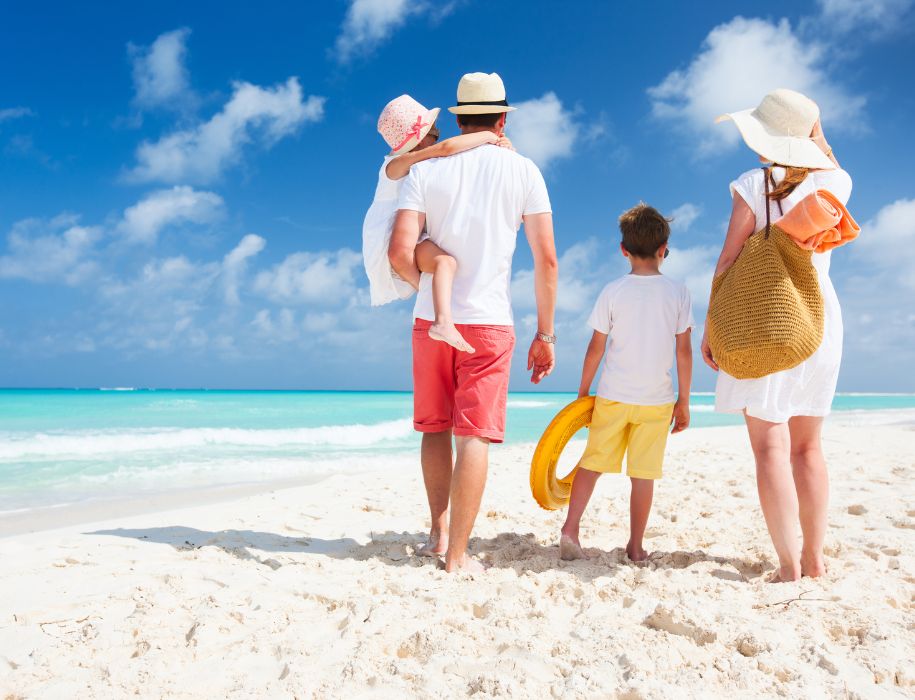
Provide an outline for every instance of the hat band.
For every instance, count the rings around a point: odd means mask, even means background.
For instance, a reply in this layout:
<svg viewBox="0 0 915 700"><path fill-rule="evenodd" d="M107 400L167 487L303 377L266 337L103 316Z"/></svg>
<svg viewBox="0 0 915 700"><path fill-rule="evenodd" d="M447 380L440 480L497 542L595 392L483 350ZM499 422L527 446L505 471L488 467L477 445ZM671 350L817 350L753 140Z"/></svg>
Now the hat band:
<svg viewBox="0 0 915 700"><path fill-rule="evenodd" d="M508 106L507 100L503 99L504 100L490 101L458 101L456 106L468 106L472 105L487 106Z"/></svg>

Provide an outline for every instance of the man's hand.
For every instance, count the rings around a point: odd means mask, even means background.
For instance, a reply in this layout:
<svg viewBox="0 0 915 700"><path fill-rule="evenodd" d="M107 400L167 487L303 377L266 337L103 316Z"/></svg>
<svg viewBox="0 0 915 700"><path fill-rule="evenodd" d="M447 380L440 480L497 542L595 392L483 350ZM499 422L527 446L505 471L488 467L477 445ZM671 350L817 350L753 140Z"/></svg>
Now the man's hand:
<svg viewBox="0 0 915 700"><path fill-rule="evenodd" d="M671 422L674 426L672 432L673 434L681 432L689 426L690 420L689 404L688 400L684 401L679 400L675 403L672 414Z"/></svg>
<svg viewBox="0 0 915 700"><path fill-rule="evenodd" d="M554 345L535 338L532 342L529 351L527 369L532 371L531 382L537 384L545 377L551 373L555 365L555 358Z"/></svg>

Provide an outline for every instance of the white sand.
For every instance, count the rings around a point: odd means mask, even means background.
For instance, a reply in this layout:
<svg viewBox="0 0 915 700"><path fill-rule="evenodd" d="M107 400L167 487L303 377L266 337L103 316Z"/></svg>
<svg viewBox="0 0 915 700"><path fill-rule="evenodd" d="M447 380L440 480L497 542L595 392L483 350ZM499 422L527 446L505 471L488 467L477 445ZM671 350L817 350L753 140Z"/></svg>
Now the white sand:
<svg viewBox="0 0 915 700"><path fill-rule="evenodd" d="M628 483L621 477L603 477L584 521L583 539L593 561L560 563L555 542L563 514L540 511L530 496L527 480L530 446L497 448L473 546L493 567L477 578L449 577L430 560L411 556L428 523L417 459L405 459L400 473L334 477L316 485L270 492L236 500L0 539L0 698L236 697L241 698L490 698L659 698L779 695L787 697L894 697L915 694L915 487L915 432L908 426L849 425L847 420L828 425L825 442L833 480L827 578L780 585L763 583L774 558L757 503L750 452L741 428L699 429L672 438L665 479L659 484L646 545L658 554L647 566L628 563L620 548L626 542Z"/></svg>

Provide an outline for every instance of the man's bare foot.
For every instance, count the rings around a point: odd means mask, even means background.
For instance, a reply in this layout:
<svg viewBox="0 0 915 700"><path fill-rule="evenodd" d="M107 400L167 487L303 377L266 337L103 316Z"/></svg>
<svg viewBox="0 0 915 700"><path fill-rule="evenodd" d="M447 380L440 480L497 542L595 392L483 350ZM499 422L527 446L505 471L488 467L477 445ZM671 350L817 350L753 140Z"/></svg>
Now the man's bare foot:
<svg viewBox="0 0 915 700"><path fill-rule="evenodd" d="M465 553L462 557L448 561L446 559L445 568L446 572L451 573L468 573L473 574L484 573L488 568L481 562L471 557Z"/></svg>
<svg viewBox="0 0 915 700"><path fill-rule="evenodd" d="M629 559L634 562L641 562L648 559L649 555L641 546L637 547L631 543L627 543L626 552Z"/></svg>
<svg viewBox="0 0 915 700"><path fill-rule="evenodd" d="M823 560L822 555L806 555L802 554L801 561L801 575L804 576L814 578L822 576L827 573L827 568Z"/></svg>
<svg viewBox="0 0 915 700"><path fill-rule="evenodd" d="M781 567L770 575L770 576L767 580L768 583L784 583L798 581L801 577L800 568L789 566L787 567Z"/></svg>
<svg viewBox="0 0 915 700"><path fill-rule="evenodd" d="M589 558L583 550L577 537L573 538L571 535L561 534L559 545L560 559L567 561L581 559L588 560Z"/></svg>
<svg viewBox="0 0 915 700"><path fill-rule="evenodd" d="M428 334L431 339L447 343L460 351L470 353L474 353L475 349L469 344L457 330L453 323L440 323L436 322L431 325L428 330Z"/></svg>
<svg viewBox="0 0 915 700"><path fill-rule="evenodd" d="M426 557L441 557L447 552L448 540L447 535L437 534L430 534L429 539L422 545L415 550L415 555Z"/></svg>

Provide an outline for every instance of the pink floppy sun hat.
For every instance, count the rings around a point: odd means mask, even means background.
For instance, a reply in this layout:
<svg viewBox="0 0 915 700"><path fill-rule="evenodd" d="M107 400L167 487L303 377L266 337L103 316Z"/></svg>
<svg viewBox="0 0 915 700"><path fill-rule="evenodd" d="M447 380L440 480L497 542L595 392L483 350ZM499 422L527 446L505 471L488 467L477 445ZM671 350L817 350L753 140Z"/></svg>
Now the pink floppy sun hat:
<svg viewBox="0 0 915 700"><path fill-rule="evenodd" d="M382 111L377 124L378 131L391 148L392 155L401 155L408 152L417 146L427 134L434 124L439 113L439 108L428 109L408 95L401 95L388 103Z"/></svg>

